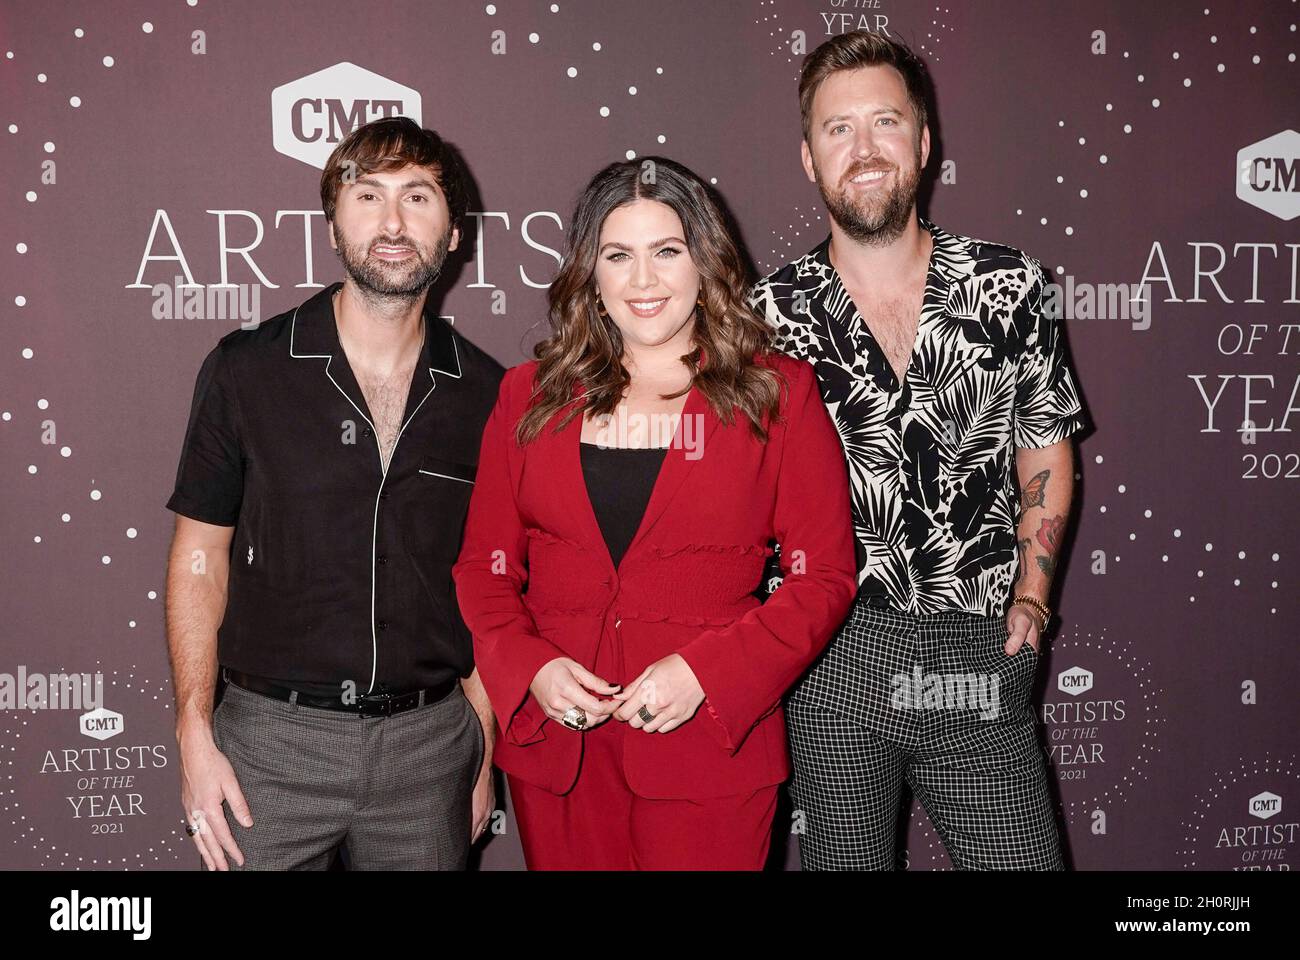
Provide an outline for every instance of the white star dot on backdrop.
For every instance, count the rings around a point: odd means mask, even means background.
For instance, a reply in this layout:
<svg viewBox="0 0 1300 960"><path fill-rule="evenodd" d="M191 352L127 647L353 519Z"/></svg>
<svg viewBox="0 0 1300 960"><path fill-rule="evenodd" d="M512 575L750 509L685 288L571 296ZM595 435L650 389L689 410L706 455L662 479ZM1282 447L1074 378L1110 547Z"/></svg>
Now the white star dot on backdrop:
<svg viewBox="0 0 1300 960"><path fill-rule="evenodd" d="M1183 63L1182 50L1170 51L1170 61ZM1191 77L1183 76L1179 82L1184 90L1191 88L1192 82ZM1161 97L1153 97L1150 101L1151 109L1161 109ZM1108 165L1110 157L1108 153L1098 155L1098 164ZM1145 84L1148 78L1144 71L1136 74L1136 83ZM1124 134L1131 135L1134 129L1131 122L1125 122L1122 127ZM1088 142L1086 136L1078 136L1077 140L1078 146L1085 146ZM1226 69L1224 63L1218 63L1216 69L1218 73L1224 73ZM1113 112L1113 103L1108 102L1103 105L1106 112ZM1086 199L1088 195L1087 189L1081 189L1079 193L1080 199ZM1261 64L1261 57L1257 54L1251 58L1254 64ZM1211 35L1209 39L1211 44L1215 44L1219 41L1217 35ZM1122 53L1122 59L1130 59L1130 52L1125 49ZM1065 119L1058 119L1058 127L1063 128L1067 125ZM1288 62L1295 62L1295 52L1288 55ZM1047 218L1040 218L1040 226L1047 226ZM1066 229L1066 235L1071 237L1074 233L1073 229ZM1294 34L1296 25L1289 24L1289 30ZM1258 27L1252 26L1250 32L1255 35ZM1016 209L1017 216L1022 215L1022 209ZM1210 10L1206 8L1205 15L1210 16ZM1063 182L1058 178L1058 183Z"/></svg>
<svg viewBox="0 0 1300 960"><path fill-rule="evenodd" d="M1241 562L1247 561L1247 551L1243 548L1237 548L1235 558L1224 557L1225 562L1232 560L1238 563L1238 570L1230 571L1225 567L1216 572L1214 582L1231 583L1234 587L1243 584L1242 576L1239 572ZM1214 553L1214 542L1208 540L1203 542L1201 556ZM1183 538L1183 528L1175 527L1170 531L1174 542ZM1116 491L1121 494L1128 494L1128 483L1120 482L1115 485ZM1202 567L1195 571L1196 578L1200 580L1206 579L1206 569ZM1108 515L1108 505L1100 504L1097 509L1097 515ZM1136 533L1128 529L1125 534L1131 543L1138 539ZM1161 563L1170 563L1170 554L1167 552L1159 554ZM1104 455L1096 454L1093 461L1098 465L1105 464ZM1148 520L1154 513L1150 508L1144 508L1141 515ZM1280 552L1271 551L1271 562L1279 562ZM1268 609L1269 615L1276 615L1277 609L1274 605ZM1196 595L1188 595L1188 601L1192 603L1196 602ZM1272 580L1271 589L1277 589L1277 581ZM1114 550L1105 550L1108 555L1114 555ZM1104 530L1099 536L1104 538L1107 534Z"/></svg>

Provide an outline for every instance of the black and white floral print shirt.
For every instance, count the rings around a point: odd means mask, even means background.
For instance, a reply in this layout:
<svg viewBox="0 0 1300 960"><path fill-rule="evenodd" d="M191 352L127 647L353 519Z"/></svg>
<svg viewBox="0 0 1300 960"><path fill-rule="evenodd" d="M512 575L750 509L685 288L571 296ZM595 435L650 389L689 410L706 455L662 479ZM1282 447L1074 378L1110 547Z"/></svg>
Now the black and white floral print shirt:
<svg viewBox="0 0 1300 960"><path fill-rule="evenodd" d="M1043 291L1048 279L1040 263L1016 249L949 233L921 218L934 240L914 347L901 388L885 354L857 310L829 259L830 236L813 250L757 283L749 300L776 330L778 349L814 364L825 402L842 439L850 474L860 597L883 594L894 608L913 613L967 611L991 616L1003 614L1019 573L1016 534L1021 502L1013 449L1046 447L1088 426L1055 318L1043 312Z"/></svg>

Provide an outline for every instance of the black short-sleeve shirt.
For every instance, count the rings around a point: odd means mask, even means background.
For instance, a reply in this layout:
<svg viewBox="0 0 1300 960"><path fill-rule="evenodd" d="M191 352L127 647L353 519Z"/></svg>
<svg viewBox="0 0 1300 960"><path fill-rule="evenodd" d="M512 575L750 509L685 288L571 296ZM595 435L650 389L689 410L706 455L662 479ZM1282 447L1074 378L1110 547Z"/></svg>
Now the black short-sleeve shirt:
<svg viewBox="0 0 1300 960"><path fill-rule="evenodd" d="M456 604L452 576L475 474L482 431L496 399L504 368L426 307L424 349L412 379L400 433L386 472L365 400L339 342L332 303L336 283L292 310L250 329L231 332L207 355L198 376L170 510L203 522L233 527L226 613L218 634L220 664L233 670L298 684L303 690L338 691L351 682L357 694L421 689L473 671L472 643Z"/></svg>

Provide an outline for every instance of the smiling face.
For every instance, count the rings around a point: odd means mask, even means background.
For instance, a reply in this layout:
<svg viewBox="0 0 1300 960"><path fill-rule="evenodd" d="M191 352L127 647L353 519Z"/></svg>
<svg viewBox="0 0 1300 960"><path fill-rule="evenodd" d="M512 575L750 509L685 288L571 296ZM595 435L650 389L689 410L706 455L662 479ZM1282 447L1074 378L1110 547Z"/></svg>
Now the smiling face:
<svg viewBox="0 0 1300 960"><path fill-rule="evenodd" d="M806 174L817 184L830 215L843 231L858 242L878 245L889 243L899 236L913 217L920 174L928 159L930 142L928 127L920 129L901 73L890 65L877 65L832 73L819 86L813 100L808 140L801 147Z"/></svg>
<svg viewBox="0 0 1300 960"><path fill-rule="evenodd" d="M330 245L337 250L350 277L363 289L382 296L418 296L434 282L441 270L447 254L459 245L459 230L450 227L450 216L446 200L430 168L408 165L398 169L359 175L354 183L344 183L339 191L334 220L330 226Z"/></svg>
<svg viewBox="0 0 1300 960"><path fill-rule="evenodd" d="M594 280L605 308L628 346L654 347L680 339L682 355L688 352L697 297L700 289L700 275L688 251L680 218L670 206L655 200L639 199L617 208L606 217L600 232Z"/></svg>

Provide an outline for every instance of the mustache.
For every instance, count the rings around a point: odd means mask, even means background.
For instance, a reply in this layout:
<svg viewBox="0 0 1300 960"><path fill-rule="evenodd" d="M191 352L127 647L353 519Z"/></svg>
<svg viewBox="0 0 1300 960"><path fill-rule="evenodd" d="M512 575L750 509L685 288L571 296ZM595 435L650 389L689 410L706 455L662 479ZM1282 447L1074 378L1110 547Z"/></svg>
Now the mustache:
<svg viewBox="0 0 1300 960"><path fill-rule="evenodd" d="M418 251L420 249L418 245L406 238L402 238L390 239L381 237L377 239L370 245L369 249L373 250L376 246L402 247Z"/></svg>
<svg viewBox="0 0 1300 960"><path fill-rule="evenodd" d="M882 171L887 172L891 172L897 168L893 165L885 165L877 164L873 165L859 164L849 169L842 178L842 182L846 182L859 175L865 173Z"/></svg>

